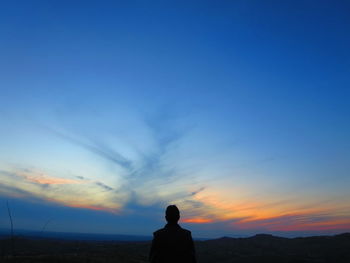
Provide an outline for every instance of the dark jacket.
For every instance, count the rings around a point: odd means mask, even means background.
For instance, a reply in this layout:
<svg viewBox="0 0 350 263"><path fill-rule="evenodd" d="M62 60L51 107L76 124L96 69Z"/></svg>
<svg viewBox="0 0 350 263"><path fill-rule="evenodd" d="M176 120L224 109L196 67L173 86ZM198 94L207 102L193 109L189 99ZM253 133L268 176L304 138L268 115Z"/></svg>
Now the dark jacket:
<svg viewBox="0 0 350 263"><path fill-rule="evenodd" d="M153 233L154 238L153 239L149 257L150 263L196 263L195 254L194 244L192 239L191 232L187 230L182 228L177 224L166 224L165 227Z"/></svg>

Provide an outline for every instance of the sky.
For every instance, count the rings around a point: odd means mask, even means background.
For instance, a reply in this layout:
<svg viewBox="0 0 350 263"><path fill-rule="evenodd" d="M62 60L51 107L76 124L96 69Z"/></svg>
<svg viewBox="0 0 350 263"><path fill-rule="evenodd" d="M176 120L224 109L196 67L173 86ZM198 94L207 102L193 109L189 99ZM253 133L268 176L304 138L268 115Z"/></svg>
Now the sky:
<svg viewBox="0 0 350 263"><path fill-rule="evenodd" d="M350 3L345 1L39 1L4 1L0 10L0 227L8 230L10 225L6 204L10 207L15 229L73 232L148 235L165 224L164 211L167 205L176 204L181 212L180 225L192 231L194 237L244 236L261 233L289 236L334 234L350 231L350 15Z"/></svg>

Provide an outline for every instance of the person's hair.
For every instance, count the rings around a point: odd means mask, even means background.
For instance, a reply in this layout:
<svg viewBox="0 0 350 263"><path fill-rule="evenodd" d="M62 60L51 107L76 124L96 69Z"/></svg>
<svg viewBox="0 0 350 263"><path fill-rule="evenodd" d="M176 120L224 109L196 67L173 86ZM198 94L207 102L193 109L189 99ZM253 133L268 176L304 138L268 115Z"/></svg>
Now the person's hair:
<svg viewBox="0 0 350 263"><path fill-rule="evenodd" d="M176 205L169 205L166 209L165 217L168 223L177 223L180 218L180 212Z"/></svg>

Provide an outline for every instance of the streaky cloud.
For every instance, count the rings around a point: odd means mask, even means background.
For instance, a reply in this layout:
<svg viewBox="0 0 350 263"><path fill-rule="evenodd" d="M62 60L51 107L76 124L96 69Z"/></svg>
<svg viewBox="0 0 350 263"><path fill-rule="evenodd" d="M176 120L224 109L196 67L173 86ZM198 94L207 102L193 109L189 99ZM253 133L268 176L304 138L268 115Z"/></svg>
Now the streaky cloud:
<svg viewBox="0 0 350 263"><path fill-rule="evenodd" d="M197 190L192 192L190 195L191 196L193 196L205 190L207 188L205 187L201 187L201 188Z"/></svg>
<svg viewBox="0 0 350 263"><path fill-rule="evenodd" d="M98 181L94 183L96 184L96 185L101 187L107 191L112 191L115 189L101 182Z"/></svg>
<svg viewBox="0 0 350 263"><path fill-rule="evenodd" d="M119 213L125 201L125 195L122 193L115 192L113 188L106 185L101 182L74 180L73 181L78 183L72 184L70 178L65 181L57 180L57 178L46 175L44 180L39 179L37 180L36 175L42 176L43 172L34 172L29 169L22 169L19 171L12 172L0 170L3 179L0 183L0 194L11 197L36 199L61 205L71 207L107 211L113 213ZM101 192L101 186L105 190ZM81 184L87 185L84 188ZM51 188L47 192L47 187ZM32 181L32 177L36 179Z"/></svg>
<svg viewBox="0 0 350 263"><path fill-rule="evenodd" d="M26 175L24 176L28 181L44 185L53 185L72 184L80 184L83 182L77 180L54 177L52 177L45 175L34 176Z"/></svg>
<svg viewBox="0 0 350 263"><path fill-rule="evenodd" d="M68 135L62 133L56 130L46 127L45 130L46 130L58 137L64 140L82 148L97 155L122 167L128 171L132 171L133 169L132 162L119 153L107 147L103 147L99 144L91 144L87 143Z"/></svg>

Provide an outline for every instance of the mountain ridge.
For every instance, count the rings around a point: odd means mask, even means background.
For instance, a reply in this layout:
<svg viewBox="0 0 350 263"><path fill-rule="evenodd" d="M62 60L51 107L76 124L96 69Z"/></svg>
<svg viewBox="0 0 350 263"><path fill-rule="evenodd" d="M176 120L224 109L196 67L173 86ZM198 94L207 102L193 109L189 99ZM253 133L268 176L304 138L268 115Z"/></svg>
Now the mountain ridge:
<svg viewBox="0 0 350 263"><path fill-rule="evenodd" d="M238 238L224 237L201 241L195 240L196 252L199 263L227 263L231 262L240 263L261 263L265 262L274 263L303 263L350 263L350 233L347 232L331 236L317 236L293 238L278 237L268 234L259 234L245 238ZM93 263L104 262L117 262L121 263L134 262L148 262L148 255L151 243L150 240L145 241L91 240L73 240L49 238L37 238L15 237L12 241L8 234L5 239L0 239L0 257L3 257L1 262L40 262L44 263L53 262L89 262ZM11 247L13 242L13 250ZM15 257L11 257L12 253Z"/></svg>

